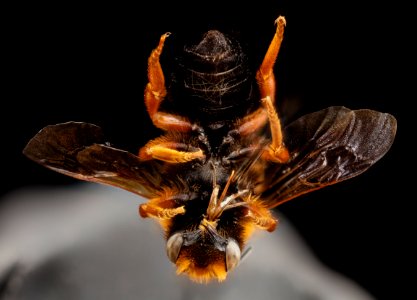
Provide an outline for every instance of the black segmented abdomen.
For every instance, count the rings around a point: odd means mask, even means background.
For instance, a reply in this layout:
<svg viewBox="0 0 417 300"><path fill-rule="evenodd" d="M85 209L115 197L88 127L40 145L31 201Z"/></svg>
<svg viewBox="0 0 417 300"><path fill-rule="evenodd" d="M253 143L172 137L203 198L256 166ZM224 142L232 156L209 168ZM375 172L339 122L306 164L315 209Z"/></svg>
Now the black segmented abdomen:
<svg viewBox="0 0 417 300"><path fill-rule="evenodd" d="M253 105L253 97L252 92L253 76L249 70L246 58L239 43L216 30L210 30L203 35L202 40L192 46L185 46L182 55L178 58L179 62L179 66L178 71L175 75L175 83L172 87L173 91L177 93L173 98L177 104L179 104L187 116L196 118L200 123L209 123L235 119L246 115Z"/></svg>

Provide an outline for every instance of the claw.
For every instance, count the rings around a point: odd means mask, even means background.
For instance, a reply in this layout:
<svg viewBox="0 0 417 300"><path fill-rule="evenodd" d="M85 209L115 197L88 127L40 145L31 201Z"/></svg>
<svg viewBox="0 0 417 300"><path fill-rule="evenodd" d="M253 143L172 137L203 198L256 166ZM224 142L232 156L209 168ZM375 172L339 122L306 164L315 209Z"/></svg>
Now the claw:
<svg viewBox="0 0 417 300"><path fill-rule="evenodd" d="M275 20L274 24L278 26L278 27L282 25L285 26L286 26L286 20L284 16L280 16Z"/></svg>

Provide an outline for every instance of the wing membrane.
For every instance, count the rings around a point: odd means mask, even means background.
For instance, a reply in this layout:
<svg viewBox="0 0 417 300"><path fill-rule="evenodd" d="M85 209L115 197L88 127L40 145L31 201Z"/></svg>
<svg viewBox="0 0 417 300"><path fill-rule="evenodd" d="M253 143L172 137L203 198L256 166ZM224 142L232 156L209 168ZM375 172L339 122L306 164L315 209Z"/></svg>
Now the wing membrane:
<svg viewBox="0 0 417 300"><path fill-rule="evenodd" d="M266 179L261 196L267 207L272 208L301 195L338 182L354 177L365 171L377 161L382 158L392 145L396 131L396 120L392 115L367 109L353 110L343 107L330 107L323 110L303 116L285 128L286 144L291 154L291 159L289 163L283 165L275 164L270 164L266 171Z"/></svg>
<svg viewBox="0 0 417 300"><path fill-rule="evenodd" d="M161 189L161 185L163 180L158 169L160 165L156 161L146 162L140 161L138 157L126 151L111 147L105 144L101 128L92 124L80 122L68 122L60 124L47 126L43 129L30 140L23 152L27 157L48 168L81 180L90 181L115 186L137 194L147 198L154 197L156 192Z"/></svg>

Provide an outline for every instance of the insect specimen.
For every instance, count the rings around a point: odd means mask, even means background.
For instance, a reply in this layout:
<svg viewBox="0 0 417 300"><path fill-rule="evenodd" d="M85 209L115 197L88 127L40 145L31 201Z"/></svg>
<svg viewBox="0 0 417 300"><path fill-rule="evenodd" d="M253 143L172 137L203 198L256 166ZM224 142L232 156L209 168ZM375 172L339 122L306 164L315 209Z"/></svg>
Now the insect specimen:
<svg viewBox="0 0 417 300"><path fill-rule="evenodd" d="M165 234L167 255L177 268L177 273L184 273L197 282L207 282L213 279L224 280L229 272L238 265L248 240L255 229L274 231L278 222L270 210L298 196L356 176L368 169L388 151L394 140L396 129L396 120L392 115L367 109L353 110L341 106L331 107L308 114L283 127L275 104L276 84L273 69L283 38L286 21L281 15L276 21L276 31L260 66L254 77L249 70L245 53L236 40L216 30L207 31L200 41L190 46L185 46L175 74L167 85L160 58L169 33L163 34L148 59L148 83L145 89L144 98L148 114L155 126L166 133L150 141L135 154L112 147L105 139L99 127L89 123L71 122L47 126L32 138L24 150L26 156L45 167L79 179L118 187L144 197L148 201L138 206L141 217L151 217L159 222Z"/></svg>

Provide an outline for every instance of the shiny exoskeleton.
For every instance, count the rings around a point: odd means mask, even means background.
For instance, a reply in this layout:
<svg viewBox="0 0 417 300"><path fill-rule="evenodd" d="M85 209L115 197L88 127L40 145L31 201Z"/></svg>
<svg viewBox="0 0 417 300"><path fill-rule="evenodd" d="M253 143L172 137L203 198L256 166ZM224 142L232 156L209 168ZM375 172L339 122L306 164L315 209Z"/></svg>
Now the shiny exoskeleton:
<svg viewBox="0 0 417 300"><path fill-rule="evenodd" d="M172 109L185 116L193 123L197 123L206 129L220 127L236 118L240 118L259 105L259 95L256 94L257 90L254 86L255 82L248 65L248 59L238 41L216 30L210 30L202 36L201 40L194 45L186 46L177 54L176 61L173 67L173 74L170 79L172 83L168 85L169 89L167 97L172 99Z"/></svg>
<svg viewBox="0 0 417 300"><path fill-rule="evenodd" d="M392 115L367 109L353 110L343 107L332 107L306 115L283 128L275 106L275 81L273 69L283 38L286 22L284 16L276 19L276 30L262 63L254 77L249 70L245 54L238 42L216 30L207 31L198 43L185 47L171 82L167 86L160 58L169 34L163 34L148 60L148 83L145 89L145 104L152 123L166 133L142 146L138 155L108 146L99 127L89 123L71 122L44 127L27 145L24 152L31 159L51 169L79 179L116 186L145 197L148 201L140 205L139 212L142 217L151 217L157 219L165 233L168 257L177 267L177 273L184 273L197 282L206 282L212 279L224 280L228 272L237 266L250 236L255 229L273 231L278 223L270 209L303 194L351 178L365 171L389 150L396 134L396 120Z"/></svg>

